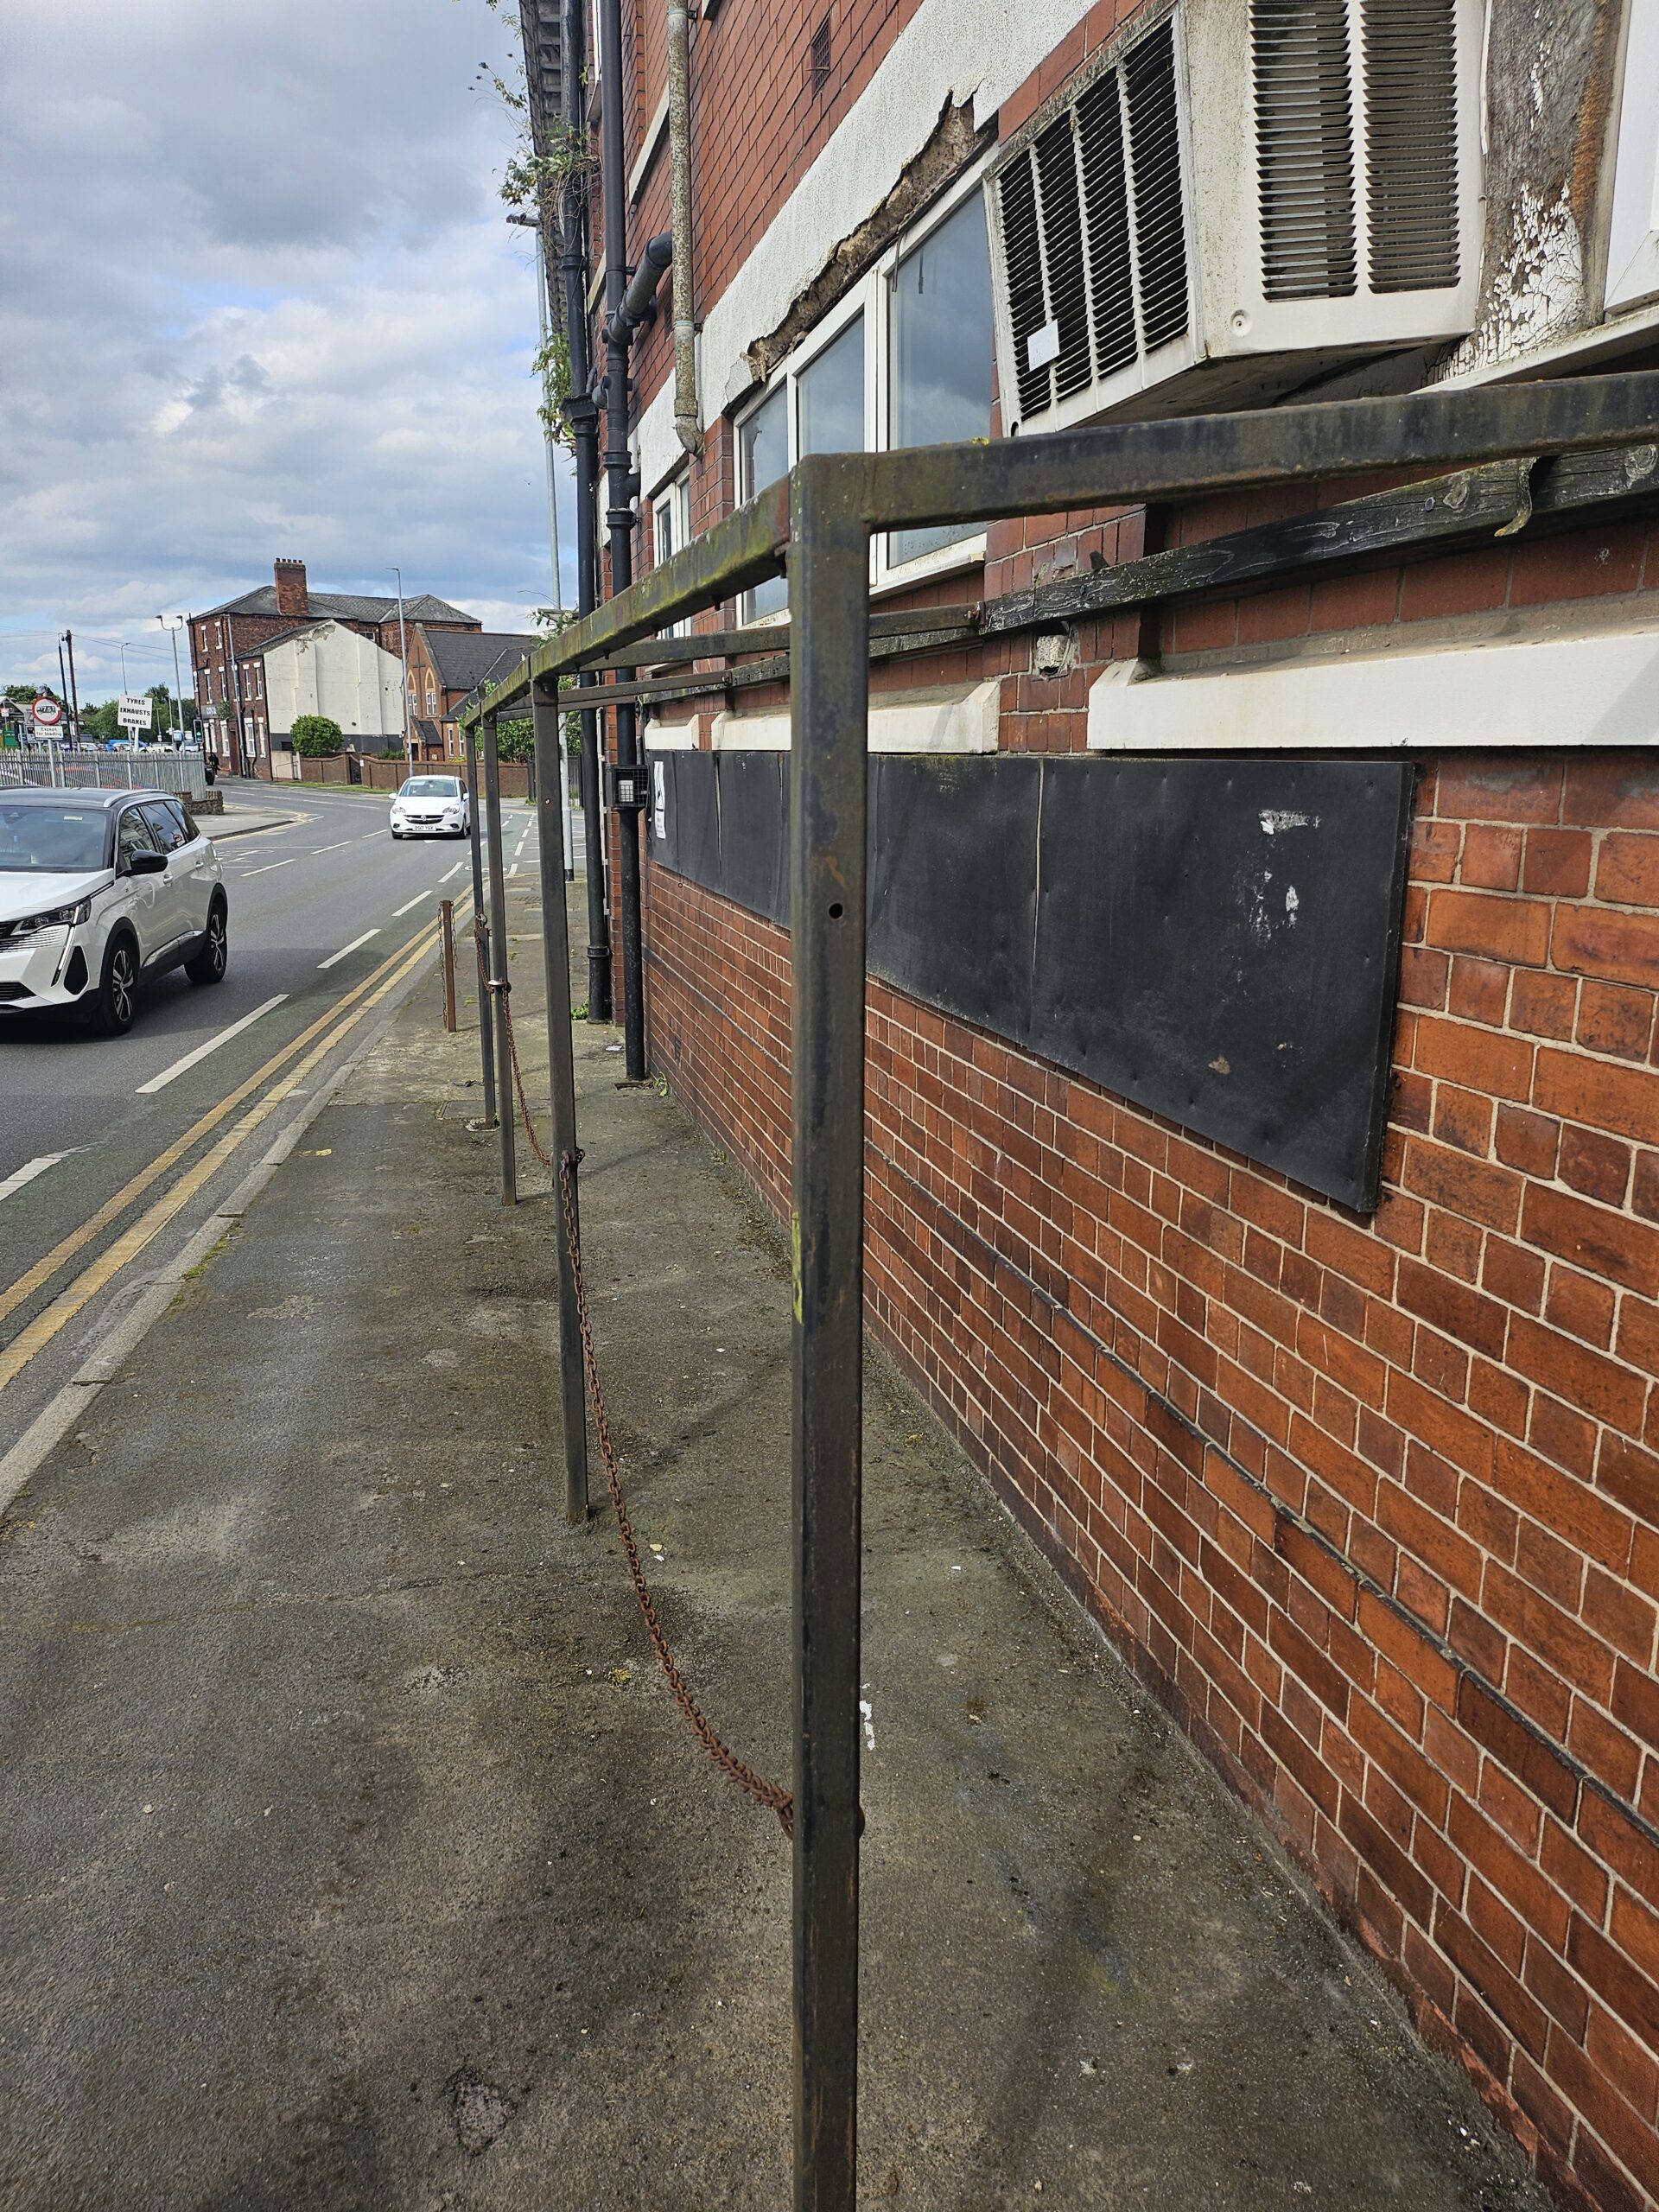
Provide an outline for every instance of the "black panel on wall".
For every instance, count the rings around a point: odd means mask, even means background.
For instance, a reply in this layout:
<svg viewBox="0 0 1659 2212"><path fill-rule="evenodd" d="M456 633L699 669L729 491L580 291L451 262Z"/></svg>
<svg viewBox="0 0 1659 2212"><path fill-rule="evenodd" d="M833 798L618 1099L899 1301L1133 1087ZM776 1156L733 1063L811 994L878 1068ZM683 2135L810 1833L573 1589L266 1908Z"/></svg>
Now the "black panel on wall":
<svg viewBox="0 0 1659 2212"><path fill-rule="evenodd" d="M1029 997L1035 918L1032 878L1039 785L1024 760L1015 756L920 760L906 755L872 760L868 960L872 971L981 1027L1006 1031L1014 1010Z"/></svg>
<svg viewBox="0 0 1659 2212"><path fill-rule="evenodd" d="M870 969L887 982L1351 1206L1367 1211L1376 1204L1414 772L1408 762L1258 758L1131 760L885 756L871 761ZM654 858L751 910L786 920L788 757L779 753L656 754L668 772L664 837L653 841Z"/></svg>

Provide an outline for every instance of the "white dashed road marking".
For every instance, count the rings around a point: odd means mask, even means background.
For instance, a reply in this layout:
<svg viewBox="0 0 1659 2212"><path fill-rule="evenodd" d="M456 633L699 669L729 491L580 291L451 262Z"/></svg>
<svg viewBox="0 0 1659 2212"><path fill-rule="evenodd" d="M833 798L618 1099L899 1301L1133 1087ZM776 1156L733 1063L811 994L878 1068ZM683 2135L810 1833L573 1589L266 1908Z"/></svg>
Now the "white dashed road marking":
<svg viewBox="0 0 1659 2212"><path fill-rule="evenodd" d="M330 969L379 933L378 928L372 928L364 932L318 964L320 971Z"/></svg>
<svg viewBox="0 0 1659 2212"><path fill-rule="evenodd" d="M149 1095L157 1092L287 1000L287 993L276 995L160 1073L137 1087L137 1095Z"/></svg>

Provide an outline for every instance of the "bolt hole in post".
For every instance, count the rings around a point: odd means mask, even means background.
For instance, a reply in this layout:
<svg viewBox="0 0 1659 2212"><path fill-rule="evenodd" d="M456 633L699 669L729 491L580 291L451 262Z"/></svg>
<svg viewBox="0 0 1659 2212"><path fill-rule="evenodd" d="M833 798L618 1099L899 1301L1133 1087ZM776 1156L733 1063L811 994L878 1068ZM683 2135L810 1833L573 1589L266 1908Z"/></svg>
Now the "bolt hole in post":
<svg viewBox="0 0 1659 2212"><path fill-rule="evenodd" d="M831 903L828 909L829 916L831 920L838 921L842 918L844 909L842 904L839 901Z"/></svg>

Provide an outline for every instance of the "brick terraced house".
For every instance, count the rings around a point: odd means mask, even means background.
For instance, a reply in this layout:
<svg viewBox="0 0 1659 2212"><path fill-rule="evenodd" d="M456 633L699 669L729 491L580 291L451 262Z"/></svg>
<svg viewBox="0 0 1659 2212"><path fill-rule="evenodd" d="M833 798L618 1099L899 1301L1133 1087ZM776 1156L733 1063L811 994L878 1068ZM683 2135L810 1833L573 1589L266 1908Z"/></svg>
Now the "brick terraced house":
<svg viewBox="0 0 1659 2212"><path fill-rule="evenodd" d="M304 562L281 558L273 563L273 583L254 588L190 619L192 673L197 701L210 730L219 726L220 748L227 770L270 779L273 731L264 654L267 646L324 619L373 641L385 652L402 657L397 598L309 591ZM475 632L481 626L478 619L429 594L407 597L402 607L404 633L417 621L433 629Z"/></svg>
<svg viewBox="0 0 1659 2212"><path fill-rule="evenodd" d="M1404 1991L1424 2036L1458 2057L1567 2204L1659 2205L1659 470L1644 444L1411 480L1334 475L1299 489L893 535L872 549L873 607L916 621L874 664L866 1274L868 1321L1121 1650ZM690 257L632 349L639 568L678 548L809 453L1039 434L1074 424L1643 366L1659 359L1659 7L1651 0L1128 0L705 1L689 28ZM790 1202L785 690L741 653L644 707L657 801L646 820L645 980L651 1062L782 1217ZM629 264L671 225L665 9L626 0L622 67ZM779 582L697 619L711 631L782 617ZM694 413L674 379L675 322L696 325Z"/></svg>
<svg viewBox="0 0 1659 2212"><path fill-rule="evenodd" d="M411 722L423 759L461 760L465 753L453 717L463 702L480 688L513 669L539 641L533 634L486 632L479 628L461 632L423 622L410 628L407 676Z"/></svg>

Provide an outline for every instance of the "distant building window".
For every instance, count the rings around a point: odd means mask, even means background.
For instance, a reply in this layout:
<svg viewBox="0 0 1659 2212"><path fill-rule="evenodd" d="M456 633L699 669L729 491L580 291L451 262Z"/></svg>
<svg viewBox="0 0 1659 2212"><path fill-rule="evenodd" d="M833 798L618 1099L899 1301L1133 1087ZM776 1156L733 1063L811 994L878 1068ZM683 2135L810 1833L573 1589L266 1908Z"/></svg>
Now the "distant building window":
<svg viewBox="0 0 1659 2212"><path fill-rule="evenodd" d="M689 477L684 472L657 497L652 508L654 565L662 566L690 541ZM682 635L689 633L692 625L688 618L670 626L664 635Z"/></svg>
<svg viewBox="0 0 1659 2212"><path fill-rule="evenodd" d="M786 473L791 465L787 385L782 382L743 422L739 429L740 498L746 500ZM786 579L780 577L766 581L746 595L746 619L753 620L784 610L788 603Z"/></svg>

